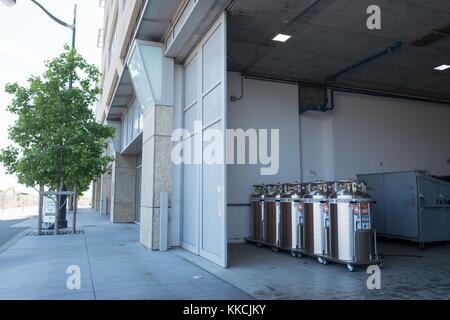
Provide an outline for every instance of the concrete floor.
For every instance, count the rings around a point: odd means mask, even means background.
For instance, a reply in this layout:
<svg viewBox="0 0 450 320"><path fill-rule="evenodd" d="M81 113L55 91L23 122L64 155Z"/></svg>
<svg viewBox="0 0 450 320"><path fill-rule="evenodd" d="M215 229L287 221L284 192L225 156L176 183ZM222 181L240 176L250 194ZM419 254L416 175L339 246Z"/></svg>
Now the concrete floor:
<svg viewBox="0 0 450 320"><path fill-rule="evenodd" d="M83 233L75 235L44 236L28 235L0 253L0 300L31 300L35 299L56 300L102 300L106 299L121 300L133 300L154 299L158 300L175 299L192 300L196 299L227 300L254 299L249 295L177 255L172 252L158 252L145 249L139 242L139 226L135 224L112 224L106 217L89 210L81 210L77 220L79 228ZM81 271L81 290L69 290L66 285L69 275L65 272L70 265L78 265ZM18 224L23 227L36 225L36 221L31 219Z"/></svg>
<svg viewBox="0 0 450 320"><path fill-rule="evenodd" d="M16 227L11 227L13 226L23 221L24 220L11 220L1 221L0 219L0 248L4 245L18 234L23 231L27 229L26 228Z"/></svg>
<svg viewBox="0 0 450 320"><path fill-rule="evenodd" d="M380 290L369 290L366 285L368 276L363 269L350 274L345 266L336 264L320 265L312 258L296 259L285 253L274 253L269 249L247 244L234 244L229 246L229 269L224 269L204 259L178 248L165 253L146 250L139 242L138 226L133 224L113 224L105 217L84 209L78 219L80 228L85 233L73 236L27 236L0 253L0 299L223 299L228 300L257 298L262 299L450 299L450 246L443 244L434 245L422 251L412 244L403 242L380 242L379 250L385 257L382 270ZM82 290L70 291L66 288L66 268L70 265L79 265L82 272ZM23 228L35 227L36 219L29 219L14 226Z"/></svg>
<svg viewBox="0 0 450 320"><path fill-rule="evenodd" d="M407 242L390 242L380 241L379 250L384 256L380 290L369 290L366 283L369 276L364 267L351 274L344 265L335 264L321 265L315 259L309 258L297 259L286 253L273 253L269 248L259 248L250 244L237 244L229 245L229 269L224 269L181 249L176 249L177 253L190 260L228 282L259 299L413 299L450 299L450 246L444 244L434 245L421 252L417 247Z"/></svg>

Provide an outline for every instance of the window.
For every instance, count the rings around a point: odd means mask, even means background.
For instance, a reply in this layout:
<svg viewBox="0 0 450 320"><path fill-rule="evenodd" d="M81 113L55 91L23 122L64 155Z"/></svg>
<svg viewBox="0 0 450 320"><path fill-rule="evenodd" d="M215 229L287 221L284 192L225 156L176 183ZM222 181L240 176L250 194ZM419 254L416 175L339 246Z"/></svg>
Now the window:
<svg viewBox="0 0 450 320"><path fill-rule="evenodd" d="M122 119L122 151L127 145L127 115L126 113Z"/></svg>
<svg viewBox="0 0 450 320"><path fill-rule="evenodd" d="M144 44L139 42L132 53L129 65L130 73L135 93L143 112L150 108L157 103L161 102L162 95L163 63L163 52L161 47L152 45Z"/></svg>
<svg viewBox="0 0 450 320"><path fill-rule="evenodd" d="M134 99L132 106L133 112L133 138L134 138L139 134L140 130L140 122L139 124L140 118L140 107L137 101L137 99Z"/></svg>
<svg viewBox="0 0 450 320"><path fill-rule="evenodd" d="M135 98L129 106L129 107L122 119L122 151L140 134L143 128L143 118L140 106L138 100Z"/></svg>
<svg viewBox="0 0 450 320"><path fill-rule="evenodd" d="M142 110L138 104L139 112L139 130L140 132L143 131L144 123L143 113Z"/></svg>
<svg viewBox="0 0 450 320"><path fill-rule="evenodd" d="M98 29L97 42L97 48L103 48L104 42L104 30L105 29L102 28Z"/></svg>
<svg viewBox="0 0 450 320"><path fill-rule="evenodd" d="M109 65L111 65L112 59L115 54L116 54L118 42L118 17L116 17L114 25L112 32L110 45L109 50Z"/></svg>
<svg viewBox="0 0 450 320"><path fill-rule="evenodd" d="M129 108L128 112L127 113L127 144L128 144L132 141L133 127L133 115L132 108Z"/></svg>

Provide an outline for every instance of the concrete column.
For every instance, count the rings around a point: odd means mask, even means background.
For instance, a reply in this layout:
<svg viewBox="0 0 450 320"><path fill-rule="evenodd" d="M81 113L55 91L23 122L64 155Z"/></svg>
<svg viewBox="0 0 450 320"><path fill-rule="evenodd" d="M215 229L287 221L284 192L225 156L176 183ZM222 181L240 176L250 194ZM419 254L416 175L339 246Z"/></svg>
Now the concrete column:
<svg viewBox="0 0 450 320"><path fill-rule="evenodd" d="M101 177L97 179L95 183L95 193L94 206L96 211L100 212L101 208Z"/></svg>
<svg viewBox="0 0 450 320"><path fill-rule="evenodd" d="M157 251L160 247L159 239L160 217L160 192L169 192L169 231L171 223L171 171L172 168L170 155L171 151L171 142L173 111L173 107L157 105L146 112L144 116L144 121L142 163L142 189L141 210L140 241L147 247Z"/></svg>
<svg viewBox="0 0 450 320"><path fill-rule="evenodd" d="M95 209L95 204L96 188L96 181L94 181L92 182L91 197L91 209Z"/></svg>
<svg viewBox="0 0 450 320"><path fill-rule="evenodd" d="M101 195L100 212L105 215L110 214L111 194L111 171L110 169L102 175L101 180Z"/></svg>
<svg viewBox="0 0 450 320"><path fill-rule="evenodd" d="M113 165L112 174L111 208L111 214L110 218L113 223L130 223L135 221L135 196L136 174L136 156L131 156L116 154L115 161Z"/></svg>

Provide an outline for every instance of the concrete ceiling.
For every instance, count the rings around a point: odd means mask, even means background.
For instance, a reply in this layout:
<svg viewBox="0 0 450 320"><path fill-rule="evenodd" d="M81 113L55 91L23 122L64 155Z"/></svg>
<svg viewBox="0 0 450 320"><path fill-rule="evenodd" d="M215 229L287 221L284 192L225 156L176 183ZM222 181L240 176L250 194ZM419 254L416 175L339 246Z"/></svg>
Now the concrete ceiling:
<svg viewBox="0 0 450 320"><path fill-rule="evenodd" d="M377 0L376 4L381 8L382 30L369 30L366 26L367 15L365 10L375 2L370 0L237 0L229 10L228 29L228 60L229 70L254 75L277 77L319 83L324 82L326 78L391 46L398 41L403 42L403 46L389 54L376 59L335 79L335 83L339 85L426 96L432 98L450 100L450 69L442 72L432 70L437 66L444 64L450 65L450 35L420 48L410 44L436 30L450 25L450 0ZM277 33L292 35L291 39L284 43L275 42L271 40Z"/></svg>
<svg viewBox="0 0 450 320"><path fill-rule="evenodd" d="M145 4L139 25L136 34L136 39L155 41L159 42L172 23L172 19L181 1L179 0L171 0L157 1L147 0Z"/></svg>

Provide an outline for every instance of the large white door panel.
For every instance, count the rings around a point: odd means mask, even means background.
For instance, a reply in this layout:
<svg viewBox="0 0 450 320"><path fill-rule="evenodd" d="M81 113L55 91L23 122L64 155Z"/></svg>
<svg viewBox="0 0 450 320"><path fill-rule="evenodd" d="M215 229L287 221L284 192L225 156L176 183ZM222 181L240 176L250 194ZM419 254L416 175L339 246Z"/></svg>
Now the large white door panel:
<svg viewBox="0 0 450 320"><path fill-rule="evenodd" d="M199 182L198 175L199 177L200 166L193 164L183 165L183 177L182 190L183 194L182 199L182 246L190 251L199 255L198 239L199 207L198 198L199 200ZM193 141L195 137L193 136L184 140L184 155L189 157L193 152Z"/></svg>
<svg viewBox="0 0 450 320"><path fill-rule="evenodd" d="M224 189L225 191L224 180L223 159L224 158L222 141L214 140L206 142L209 131L223 132L223 127L220 120L212 126L204 130L204 142L203 147L205 158L202 170L203 181L202 182L202 201L201 240L200 251L201 255L221 265L223 264L223 259L226 249L222 239L227 239L224 226L226 222L225 216ZM210 137L215 137L211 133Z"/></svg>
<svg viewBox="0 0 450 320"><path fill-rule="evenodd" d="M185 140L191 142L197 137L210 137L210 132L221 133L216 139L201 139L200 144L196 146L195 152L201 154L199 163L195 166L185 164L183 176L183 247L222 266L227 268L226 183L225 147L226 110L226 17L224 13L216 22L187 60L184 67L185 78L184 97L184 128L194 135ZM215 161L202 158L213 149L212 157ZM201 129L194 126L195 121L200 121ZM194 132L194 128L201 132ZM199 139L195 139L197 144Z"/></svg>

